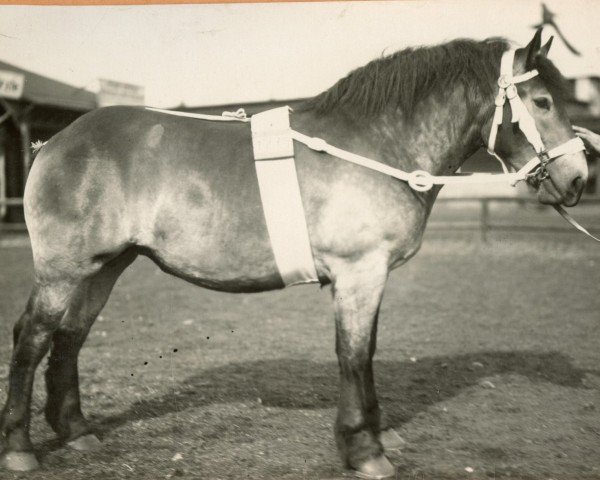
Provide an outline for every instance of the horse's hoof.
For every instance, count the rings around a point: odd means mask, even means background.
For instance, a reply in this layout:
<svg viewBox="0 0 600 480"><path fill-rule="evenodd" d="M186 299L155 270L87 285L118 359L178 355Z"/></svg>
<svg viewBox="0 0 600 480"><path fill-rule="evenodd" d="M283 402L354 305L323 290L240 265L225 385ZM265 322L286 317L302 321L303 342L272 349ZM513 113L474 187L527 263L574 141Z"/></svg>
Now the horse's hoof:
<svg viewBox="0 0 600 480"><path fill-rule="evenodd" d="M39 468L39 463L33 453L29 452L16 452L6 452L0 456L0 467L13 471L31 471Z"/></svg>
<svg viewBox="0 0 600 480"><path fill-rule="evenodd" d="M406 443L406 442L394 429L390 428L380 432L379 439L384 449L389 450L397 450L402 448Z"/></svg>
<svg viewBox="0 0 600 480"><path fill-rule="evenodd" d="M68 442L67 445L71 448L77 451L90 451L97 450L101 447L101 443L99 439L93 434L86 434Z"/></svg>
<svg viewBox="0 0 600 480"><path fill-rule="evenodd" d="M360 465L356 470L356 475L360 478L372 480L380 480L395 477L395 468L387 458L383 455L369 460Z"/></svg>

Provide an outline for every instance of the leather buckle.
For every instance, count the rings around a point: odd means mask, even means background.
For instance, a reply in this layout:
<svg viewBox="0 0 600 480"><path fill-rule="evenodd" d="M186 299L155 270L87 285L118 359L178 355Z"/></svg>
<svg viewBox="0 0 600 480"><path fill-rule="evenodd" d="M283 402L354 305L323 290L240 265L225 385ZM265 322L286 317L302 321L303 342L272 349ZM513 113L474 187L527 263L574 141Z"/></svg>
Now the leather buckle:
<svg viewBox="0 0 600 480"><path fill-rule="evenodd" d="M545 167L551 160L547 150L543 150L537 153L537 157L540 159L541 165Z"/></svg>

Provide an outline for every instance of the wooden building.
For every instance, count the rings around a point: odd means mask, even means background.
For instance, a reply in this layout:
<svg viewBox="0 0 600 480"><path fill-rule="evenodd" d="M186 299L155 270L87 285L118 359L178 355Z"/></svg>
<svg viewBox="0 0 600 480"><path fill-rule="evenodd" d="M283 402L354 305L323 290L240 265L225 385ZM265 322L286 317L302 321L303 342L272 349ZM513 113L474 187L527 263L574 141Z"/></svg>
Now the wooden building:
<svg viewBox="0 0 600 480"><path fill-rule="evenodd" d="M22 197L25 182L31 163L31 142L39 140L45 141L84 113L95 108L97 104L95 94L23 69L17 66L0 61L0 197L17 198ZM23 222L23 212L21 206L4 206L0 205L0 218L6 222Z"/></svg>

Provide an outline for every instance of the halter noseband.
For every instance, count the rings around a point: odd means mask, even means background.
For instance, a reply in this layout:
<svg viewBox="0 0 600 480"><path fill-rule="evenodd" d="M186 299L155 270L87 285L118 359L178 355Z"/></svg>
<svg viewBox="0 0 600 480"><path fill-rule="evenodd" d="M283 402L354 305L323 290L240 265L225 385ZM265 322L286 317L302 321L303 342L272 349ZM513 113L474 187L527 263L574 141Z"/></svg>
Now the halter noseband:
<svg viewBox="0 0 600 480"><path fill-rule="evenodd" d="M488 142L488 152L499 160L505 173L509 172L502 158L496 154L494 150L499 126L503 123L503 114L506 98L509 101L512 113L511 123L516 123L536 152L536 156L517 172L517 178L525 178L527 182L537 187L544 180L550 176L546 166L560 156L586 150L582 141L578 136L573 138L548 151L544 145L534 119L518 94L516 84L530 80L539 74L538 70L534 69L513 77L513 66L516 49L509 49L503 53L502 57L498 82L499 91L495 99L495 110Z"/></svg>

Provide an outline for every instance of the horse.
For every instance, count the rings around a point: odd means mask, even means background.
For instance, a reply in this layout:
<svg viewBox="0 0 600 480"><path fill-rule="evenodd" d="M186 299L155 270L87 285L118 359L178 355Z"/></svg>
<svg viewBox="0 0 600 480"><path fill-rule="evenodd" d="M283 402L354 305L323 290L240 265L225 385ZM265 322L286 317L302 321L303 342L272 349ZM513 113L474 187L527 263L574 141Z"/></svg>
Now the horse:
<svg viewBox="0 0 600 480"><path fill-rule="evenodd" d="M153 260L162 270L204 288L234 293L274 290L284 286L273 255L258 188L249 128L245 123L201 121L136 107L116 106L90 111L48 141L35 158L26 184L24 203L34 262L34 284L24 312L14 326L14 349L10 366L8 395L0 419L3 469L26 471L39 467L29 433L32 386L36 368L48 351L46 419L62 441L80 451L99 447L100 442L82 412L78 382L78 354L96 317L104 306L118 277L140 254ZM334 434L343 464L365 478L393 477L394 467L385 455L386 431L382 430L373 372L379 310L388 274L417 254L431 209L441 186L425 191L413 189L406 182L294 143L297 174L315 268L321 285L331 285L335 322L340 392ZM495 152L516 169L523 167L535 152L525 135L511 122L509 101L499 107L495 100L501 57L512 45L501 37L479 41L460 39L434 46L408 48L374 60L348 74L324 92L306 101L290 115L291 128L404 171L418 169L435 175L455 173L464 160L484 144L496 128ZM518 84L517 91L545 145L554 147L575 138L565 110L566 91L563 77L547 56L552 39L542 45L540 29L526 47L516 49L512 71L515 76L535 69L537 75ZM588 176L585 155L579 150L544 162L544 174L533 182L540 203L571 206L577 204ZM501 123L494 128L494 111L504 112Z"/></svg>

